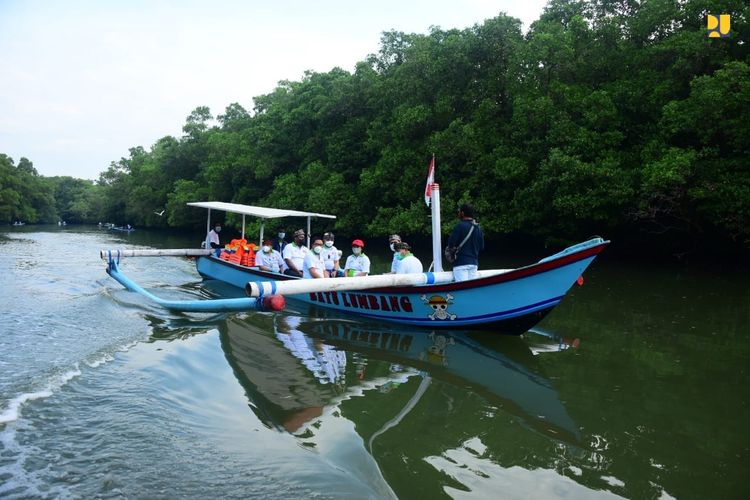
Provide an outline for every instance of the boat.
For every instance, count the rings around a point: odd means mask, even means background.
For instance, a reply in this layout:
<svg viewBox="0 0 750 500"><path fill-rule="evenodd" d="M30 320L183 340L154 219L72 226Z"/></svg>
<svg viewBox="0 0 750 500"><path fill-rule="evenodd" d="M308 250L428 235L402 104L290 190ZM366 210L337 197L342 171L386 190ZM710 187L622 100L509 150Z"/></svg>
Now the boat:
<svg viewBox="0 0 750 500"><path fill-rule="evenodd" d="M20 221L16 221L11 225L16 226L24 226L25 224L25 223Z"/></svg>
<svg viewBox="0 0 750 500"><path fill-rule="evenodd" d="M391 275L386 277L342 278L307 280L267 271L232 260L223 259L216 252L196 257L196 269L203 278L221 281L237 287L255 291L256 296L279 292L287 298L371 319L430 329L474 328L518 335L534 326L559 304L567 292L579 279L585 270L609 242L597 237L572 246L532 264L517 269L480 271L478 279L459 282L452 282L452 273L442 271L439 251L433 253L437 271L411 275ZM262 219L260 241L263 241L264 219L276 217L307 217L309 238L310 218L320 217L335 218L333 215L284 210L219 202L194 202L187 205L208 209L208 228L212 211L222 211L242 215L243 225L242 238L245 239L245 216L254 216ZM284 287L293 282L299 282L291 287L316 287L315 291L285 292ZM395 286L381 286L383 279L401 283ZM404 281L417 284L403 285L402 276L410 277ZM362 283L365 288L347 288Z"/></svg>

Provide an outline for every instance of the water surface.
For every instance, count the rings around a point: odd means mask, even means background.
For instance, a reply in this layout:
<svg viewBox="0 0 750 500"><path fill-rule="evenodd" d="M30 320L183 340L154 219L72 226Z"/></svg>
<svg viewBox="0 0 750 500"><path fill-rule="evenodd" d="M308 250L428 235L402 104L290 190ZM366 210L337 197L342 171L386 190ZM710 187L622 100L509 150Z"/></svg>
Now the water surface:
<svg viewBox="0 0 750 500"><path fill-rule="evenodd" d="M164 312L107 277L97 250L110 247L184 247L197 239L140 231L125 235L94 229L25 226L0 231L0 281L4 324L0 338L0 496L14 498L92 497L235 498L745 498L749 490L745 476L750 460L747 359L750 352L750 291L744 271L723 272L616 262L603 253L565 300L536 330L516 338L483 333L437 332L403 329L332 314L292 302L284 313L180 314ZM159 296L194 298L216 292L215 285L201 282L190 260L178 258L125 259L121 270ZM377 266L387 267L387 255L370 252ZM499 254L496 261L518 259Z"/></svg>

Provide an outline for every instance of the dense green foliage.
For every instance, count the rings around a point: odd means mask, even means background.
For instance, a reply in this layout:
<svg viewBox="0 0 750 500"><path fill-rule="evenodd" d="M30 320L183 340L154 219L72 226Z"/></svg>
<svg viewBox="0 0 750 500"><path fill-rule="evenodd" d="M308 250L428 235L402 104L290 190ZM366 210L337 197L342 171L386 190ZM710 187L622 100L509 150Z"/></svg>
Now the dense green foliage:
<svg viewBox="0 0 750 500"><path fill-rule="evenodd" d="M102 174L97 186L78 186L83 200L66 203L66 210L84 220L104 220L150 226L201 226L204 214L184 205L187 201L214 200L316 211L337 214L336 229L348 234L379 236L392 232L424 235L430 224L422 194L429 158L435 153L447 231L458 203L474 202L487 235L527 235L539 240L577 239L597 232L608 236L640 234L645 239L682 246L691 241L734 241L750 247L750 67L748 28L750 10L743 0L553 0L524 36L519 20L502 15L465 30L433 28L428 34L383 33L380 50L359 63L353 73L336 68L326 73L306 73L300 82L284 81L270 94L255 97L252 113L235 103L214 119L207 107L199 107L187 118L182 138L163 137L148 151L138 146ZM706 12L732 14L731 38L709 40L705 26ZM76 192L73 180L56 180L55 194ZM153 213L166 208L164 218Z"/></svg>

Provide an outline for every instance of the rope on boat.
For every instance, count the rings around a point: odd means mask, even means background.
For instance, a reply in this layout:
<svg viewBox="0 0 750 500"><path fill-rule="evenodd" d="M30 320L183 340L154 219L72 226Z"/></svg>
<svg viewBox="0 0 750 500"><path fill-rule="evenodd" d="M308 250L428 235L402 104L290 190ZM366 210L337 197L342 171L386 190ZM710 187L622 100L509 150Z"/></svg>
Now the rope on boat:
<svg viewBox="0 0 750 500"><path fill-rule="evenodd" d="M114 257L109 250L107 273L127 289L140 294L166 309L182 312L228 312L256 310L261 311L281 311L285 306L285 298L280 295L268 296L258 299L245 297L241 298L223 299L189 300L164 300L147 291L119 271L120 252L118 250Z"/></svg>

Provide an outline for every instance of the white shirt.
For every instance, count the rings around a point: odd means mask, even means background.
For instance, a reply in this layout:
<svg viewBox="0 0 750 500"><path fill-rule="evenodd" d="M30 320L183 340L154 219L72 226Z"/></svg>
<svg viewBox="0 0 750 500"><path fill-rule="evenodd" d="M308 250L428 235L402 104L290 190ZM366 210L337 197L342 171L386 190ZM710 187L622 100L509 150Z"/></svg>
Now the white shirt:
<svg viewBox="0 0 750 500"><path fill-rule="evenodd" d="M370 261L368 257L363 253L358 256L350 255L347 259L345 267L345 272L351 269L359 272L370 273Z"/></svg>
<svg viewBox="0 0 750 500"><path fill-rule="evenodd" d="M413 255L409 255L401 260L397 270L397 274L402 274L423 273L423 266L420 260Z"/></svg>
<svg viewBox="0 0 750 500"><path fill-rule="evenodd" d="M282 272L287 267L280 254L278 251L272 249L270 252L266 253L262 251L256 253L255 262L256 266L262 266L270 268L274 272Z"/></svg>
<svg viewBox="0 0 750 500"><path fill-rule="evenodd" d="M333 270L335 266L335 262L339 260L338 249L333 245L330 247L323 246L323 249L321 253L326 270L329 271Z"/></svg>
<svg viewBox="0 0 750 500"><path fill-rule="evenodd" d="M207 236L206 243L206 248L212 248L210 243L214 243L218 245L220 244L219 236L217 232L213 229L211 229L208 234Z"/></svg>
<svg viewBox="0 0 750 500"><path fill-rule="evenodd" d="M317 268L321 275L322 276L325 270L325 266L320 254L316 254L313 252L308 252L304 258L303 267L303 278L309 279L314 278L310 272L310 268Z"/></svg>
<svg viewBox="0 0 750 500"><path fill-rule="evenodd" d="M283 256L284 260L289 259L293 262L298 271L303 269L305 256L310 252L304 245L300 246L293 242L286 245L283 251Z"/></svg>

